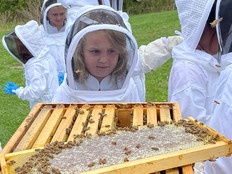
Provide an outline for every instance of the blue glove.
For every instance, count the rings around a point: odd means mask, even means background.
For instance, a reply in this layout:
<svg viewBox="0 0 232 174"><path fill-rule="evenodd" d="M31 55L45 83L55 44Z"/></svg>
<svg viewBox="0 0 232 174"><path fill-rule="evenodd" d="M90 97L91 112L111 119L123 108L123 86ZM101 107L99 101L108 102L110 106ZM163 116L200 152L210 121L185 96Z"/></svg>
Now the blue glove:
<svg viewBox="0 0 232 174"><path fill-rule="evenodd" d="M58 74L59 85L61 85L62 81L63 83L64 78L64 74Z"/></svg>
<svg viewBox="0 0 232 174"><path fill-rule="evenodd" d="M15 95L17 94L11 90L15 90L19 88L17 85L12 82L7 82L8 86L7 85L3 85L4 89L2 91L6 92L6 95L12 94Z"/></svg>

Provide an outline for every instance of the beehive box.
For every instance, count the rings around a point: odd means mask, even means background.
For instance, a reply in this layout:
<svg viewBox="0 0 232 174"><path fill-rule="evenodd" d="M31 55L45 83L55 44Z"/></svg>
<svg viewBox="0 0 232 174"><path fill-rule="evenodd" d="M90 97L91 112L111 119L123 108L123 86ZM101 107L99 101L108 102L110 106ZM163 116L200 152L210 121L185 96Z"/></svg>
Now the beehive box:
<svg viewBox="0 0 232 174"><path fill-rule="evenodd" d="M1 160L2 169L3 173L12 173L15 167L24 162L35 152L33 149L43 147L46 143L52 143L56 141L60 141L64 142L73 141L75 137L83 132L83 130L92 135L110 130L114 128L140 126L151 124L157 125L159 122L170 121L176 121L181 119L180 109L178 103L109 103L79 104L37 104L29 114L3 149ZM215 142L215 144L206 144L202 146L196 147L156 156L137 160L98 169L89 172L92 173L149 173L163 171L165 170L165 173L193 173L191 164L198 161L202 161L228 155L231 153L231 147L230 140L220 135ZM192 122L200 127L204 127L208 129L214 137L219 135L217 132L208 127L197 122L193 118L189 118ZM16 164L8 165L11 160L16 161ZM27 149L32 149L32 150L23 151Z"/></svg>

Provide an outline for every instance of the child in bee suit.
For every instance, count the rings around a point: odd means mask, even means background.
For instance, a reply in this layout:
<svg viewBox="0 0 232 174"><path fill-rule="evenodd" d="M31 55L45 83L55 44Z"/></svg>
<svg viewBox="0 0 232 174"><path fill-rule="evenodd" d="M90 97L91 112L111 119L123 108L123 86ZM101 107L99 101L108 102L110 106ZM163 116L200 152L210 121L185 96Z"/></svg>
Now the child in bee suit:
<svg viewBox="0 0 232 174"><path fill-rule="evenodd" d="M141 63L138 54L137 43L131 32L127 27L124 20L120 14L112 8L105 6L86 6L81 9L78 17L77 18L70 31L66 41L66 48L67 76L62 85L58 88L52 102L134 102L140 102L145 101L145 90L143 65L146 71L156 68L157 63L151 61L153 64L146 65ZM161 38L160 40L164 49L167 50ZM141 49L145 52L146 52L146 49ZM142 50L140 55L143 55ZM170 52L167 51L169 55L170 57Z"/></svg>
<svg viewBox="0 0 232 174"><path fill-rule="evenodd" d="M58 0L44 0L41 10L42 10L41 15L41 29L42 29L45 40L45 44L49 47L49 52L53 57L55 60L57 68L59 75L58 75L60 83L62 83L64 74L66 71L66 67L64 58L65 38L66 40L65 31L65 26L66 22L67 10Z"/></svg>
<svg viewBox="0 0 232 174"><path fill-rule="evenodd" d="M2 89L8 94L15 94L20 98L24 100L28 100L30 103L30 108L32 109L36 103L49 103L52 99L55 92L58 86L58 79L55 61L49 53L49 49L44 43L42 36L42 32L39 27L36 21L30 21L24 25L20 25L16 26L14 31L4 36L2 40L3 45L10 54L17 60L22 64L25 69L25 73L26 87L19 87L15 84L11 82L8 82L8 85L2 85L6 88Z"/></svg>
<svg viewBox="0 0 232 174"><path fill-rule="evenodd" d="M169 77L168 96L168 102L179 102L182 116L185 119L190 116L191 116L202 122L206 123L213 114L214 97L216 92L215 87L221 70L218 58L218 41L215 27L211 27L211 23L215 20L215 4L214 0L175 0L181 25L182 35L184 37L184 41L173 49L172 55L173 59L173 63Z"/></svg>
<svg viewBox="0 0 232 174"><path fill-rule="evenodd" d="M232 0L218 0L216 8L216 20L221 21L216 24L220 46L221 60L221 65L223 69L220 75L215 96L214 113L209 121L208 125L223 135L232 140L232 106L231 102L232 96L231 90L232 92L232 15L231 11L232 5ZM231 156L227 157L220 157L214 162L206 161L204 173L207 174L227 174L231 173L232 169L232 157Z"/></svg>

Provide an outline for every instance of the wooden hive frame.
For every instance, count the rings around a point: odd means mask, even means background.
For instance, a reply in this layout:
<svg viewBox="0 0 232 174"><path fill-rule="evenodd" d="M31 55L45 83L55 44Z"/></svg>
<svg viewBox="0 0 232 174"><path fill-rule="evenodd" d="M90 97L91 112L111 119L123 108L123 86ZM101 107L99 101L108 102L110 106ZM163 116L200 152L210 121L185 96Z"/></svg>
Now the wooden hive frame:
<svg viewBox="0 0 232 174"><path fill-rule="evenodd" d="M17 160L23 156L26 158L34 152L34 150L22 151L28 149L32 149L42 147L47 143L51 143L55 141L71 141L87 127L90 128L84 132L93 135L99 132L104 132L113 128L116 126L122 127L131 126L141 126L148 123L156 125L160 121L181 120L181 115L178 103L107 103L96 103L94 104L37 104L30 113L3 149L1 159L2 170L4 174L8 172L11 166L7 166L7 162L13 159ZM195 148L175 152L139 160L128 162L125 164L120 164L87 172L85 173L139 173L148 173L166 170L165 173L179 173L180 168L175 168L181 166L186 166L181 168L183 174L192 173L192 163L231 154L231 141L221 135L216 144L210 144ZM217 132L204 125L199 125L206 127L214 134L218 134ZM91 119L94 123L89 124L89 115L92 115ZM100 114L98 113L105 113L105 117ZM101 120L100 128L99 125L99 120ZM144 115L146 115L146 120L144 120ZM189 120L194 120L193 118L189 118Z"/></svg>

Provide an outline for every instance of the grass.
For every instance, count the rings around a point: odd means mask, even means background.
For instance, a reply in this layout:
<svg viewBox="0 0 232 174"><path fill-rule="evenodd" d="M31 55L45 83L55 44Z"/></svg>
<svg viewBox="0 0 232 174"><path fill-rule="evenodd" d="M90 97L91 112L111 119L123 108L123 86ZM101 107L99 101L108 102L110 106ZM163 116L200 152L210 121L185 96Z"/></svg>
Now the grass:
<svg viewBox="0 0 232 174"><path fill-rule="evenodd" d="M20 99L14 95L7 95L1 90L3 89L2 85L9 81L16 83L19 86L25 86L24 70L21 64L16 61L3 47L0 43L0 102L1 100L0 109L0 141L3 147L13 134L30 111L29 105L28 101L24 101ZM154 40L164 36L169 36L174 35L174 30L180 30L180 26L178 18L176 11L168 11L166 12L152 13L137 15L130 16L130 22L132 27L133 33L139 45L145 45ZM155 70L157 71L151 72L146 74L146 88L147 92L146 101L158 101L163 102L167 101L168 79L172 61L171 59L160 67ZM6 29L0 28L0 37L13 30L13 26L11 29L8 25Z"/></svg>

